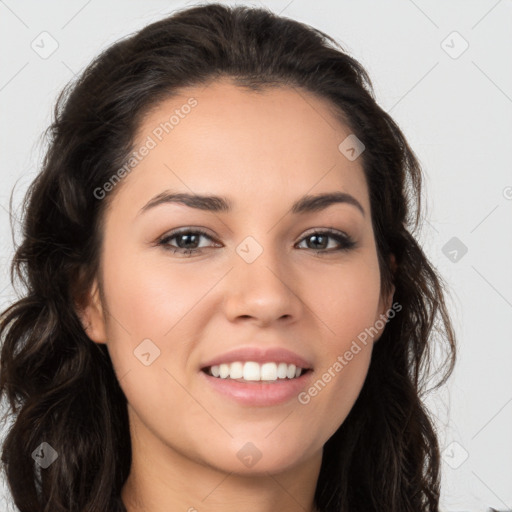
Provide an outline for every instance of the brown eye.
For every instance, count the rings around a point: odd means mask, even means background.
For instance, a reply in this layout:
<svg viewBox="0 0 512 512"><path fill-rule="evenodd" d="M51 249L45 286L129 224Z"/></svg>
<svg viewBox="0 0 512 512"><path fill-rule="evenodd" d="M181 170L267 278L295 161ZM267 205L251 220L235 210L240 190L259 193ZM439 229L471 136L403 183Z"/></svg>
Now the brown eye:
<svg viewBox="0 0 512 512"><path fill-rule="evenodd" d="M159 240L157 244L165 249L175 253L188 255L201 253L203 249L212 246L199 247L201 239L204 238L214 241L212 237L204 231L200 229L186 229L178 231L174 231L165 235ZM306 249L314 250L319 254L328 254L341 251L347 251L356 245L354 241L347 235L338 231L328 230L323 230L310 233L302 239L300 243L306 242ZM333 239L338 247L329 248L330 243Z"/></svg>
<svg viewBox="0 0 512 512"><path fill-rule="evenodd" d="M185 230L175 231L165 235L158 241L158 245L175 253L189 254L200 253L204 247L197 247L202 237L210 240L214 240L205 231L198 229L187 229ZM171 244L171 240L176 240L177 244Z"/></svg>
<svg viewBox="0 0 512 512"><path fill-rule="evenodd" d="M316 251L320 253L329 253L344 250L348 250L355 246L355 243L349 236L336 231L327 230L325 231L319 231L311 233L302 239L301 243L304 241L310 241L308 248ZM330 239L335 240L339 247L328 249Z"/></svg>

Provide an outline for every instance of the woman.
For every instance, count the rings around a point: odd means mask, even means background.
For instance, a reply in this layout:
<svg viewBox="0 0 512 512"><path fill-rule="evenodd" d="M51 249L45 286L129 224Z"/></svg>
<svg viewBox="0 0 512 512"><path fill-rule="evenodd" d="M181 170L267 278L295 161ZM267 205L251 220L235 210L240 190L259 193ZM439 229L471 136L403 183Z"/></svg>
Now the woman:
<svg viewBox="0 0 512 512"><path fill-rule="evenodd" d="M259 9L212 4L181 10L105 50L59 98L44 167L30 187L25 200L24 237L12 265L26 286L26 295L3 312L0 393L8 399L14 420L3 444L2 458L13 498L20 511L271 511L438 511L440 455L433 422L422 400L431 371L441 372L436 388L446 381L455 363L455 338L444 301L442 281L411 234L420 220L421 169L397 124L376 104L366 71L328 36L308 26ZM440 367L432 369L432 343L443 343L447 354Z"/></svg>

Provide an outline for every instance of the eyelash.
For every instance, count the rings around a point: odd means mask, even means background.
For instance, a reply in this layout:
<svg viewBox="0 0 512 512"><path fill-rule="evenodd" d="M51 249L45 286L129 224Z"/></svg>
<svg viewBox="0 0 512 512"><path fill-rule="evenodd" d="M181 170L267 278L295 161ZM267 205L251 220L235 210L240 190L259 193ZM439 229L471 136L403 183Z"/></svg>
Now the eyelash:
<svg viewBox="0 0 512 512"><path fill-rule="evenodd" d="M317 231L310 233L301 239L299 243L313 236L323 235L327 235L338 242L341 247L334 249L324 249L318 250L310 249L320 255L326 255L343 251L348 251L356 246L356 242L349 236L328 228L326 229ZM165 235L157 241L156 245L161 246L166 250L175 253L186 255L200 254L203 248L187 249L170 246L167 242L181 235L198 234L207 238L214 240L210 235L201 229L197 228L192 229L188 228L178 231L174 231Z"/></svg>

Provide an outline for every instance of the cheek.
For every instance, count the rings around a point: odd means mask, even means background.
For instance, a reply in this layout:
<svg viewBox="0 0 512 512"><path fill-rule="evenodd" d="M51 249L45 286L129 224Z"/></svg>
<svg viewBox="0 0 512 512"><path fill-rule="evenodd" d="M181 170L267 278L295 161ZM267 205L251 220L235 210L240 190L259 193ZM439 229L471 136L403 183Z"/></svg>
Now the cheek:
<svg viewBox="0 0 512 512"><path fill-rule="evenodd" d="M365 257L355 258L348 263L334 267L316 276L312 293L308 297L323 333L319 338L323 347L319 355L319 365L316 369L317 377L302 397L302 402L315 418L321 418L317 427L322 428L329 434L333 434L352 409L366 378L371 357L373 344L369 333L379 317L380 274L376 255L370 253Z"/></svg>
<svg viewBox="0 0 512 512"><path fill-rule="evenodd" d="M181 326L180 321L189 311L194 300L198 300L194 291L195 285L189 281L185 283L185 278L178 272L170 272L165 259L148 264L134 248L122 245L122 240L115 240L115 236L111 236L109 245L105 246L103 262L103 277L105 300L107 306L106 325L109 352L115 371L123 389L131 382L139 382L131 389L125 389L126 394L136 400L140 389L140 383L144 383L144 389L158 389L158 380L165 377L162 373L164 367L168 367L166 344L178 329L172 326ZM176 358L180 358L180 350L173 352Z"/></svg>
<svg viewBox="0 0 512 512"><path fill-rule="evenodd" d="M316 315L323 332L323 339L329 352L345 351L361 332L374 324L379 313L380 285L380 275L377 257L369 252L365 254L357 255L345 263L327 268L311 277L311 282L307 287L312 291L307 294L308 306L312 308Z"/></svg>
<svg viewBox="0 0 512 512"><path fill-rule="evenodd" d="M161 407L158 420L179 430L179 426L174 425L172 410L187 410L193 406L192 399L178 383L184 381L181 371L185 368L190 347L189 340L195 336L189 320L194 314L194 307L214 283L216 278L211 276L202 276L197 272L185 271L177 266L172 268L165 258L151 264L135 254L122 256L120 252L113 251L105 258L104 273L105 297L109 310L107 329L109 342L108 349L119 382L134 412L147 424L151 424L155 409L147 404ZM165 408L165 404L172 404L172 409Z"/></svg>
<svg viewBox="0 0 512 512"><path fill-rule="evenodd" d="M216 277L196 271L190 271L191 267L172 264L163 257L151 261L135 255L117 259L114 251L109 260L116 263L105 266L105 289L109 291L106 300L111 309L111 313L134 339L149 337L161 339L190 312L194 306L215 282ZM112 325L116 329L120 326Z"/></svg>
<svg viewBox="0 0 512 512"><path fill-rule="evenodd" d="M367 375L373 347L372 340L368 333L369 329L374 325L378 311L380 284L380 274L370 265L353 265L349 270L329 273L316 280L318 287L312 299L318 319L317 325L321 326L322 334L318 336L323 348L319 354L319 364L316 369L316 378L299 398L311 417L315 418L312 427L321 430L326 438L330 437L346 419L358 397Z"/></svg>

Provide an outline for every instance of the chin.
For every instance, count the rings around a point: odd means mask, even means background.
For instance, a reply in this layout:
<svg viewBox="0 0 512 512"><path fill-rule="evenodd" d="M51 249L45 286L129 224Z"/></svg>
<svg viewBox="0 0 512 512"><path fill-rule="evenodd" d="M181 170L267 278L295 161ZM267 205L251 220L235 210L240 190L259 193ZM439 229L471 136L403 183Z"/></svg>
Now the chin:
<svg viewBox="0 0 512 512"><path fill-rule="evenodd" d="M299 442L295 445L285 449L284 447L277 449L262 439L260 443L256 438L254 441L237 442L227 451L225 446L222 447L222 454L218 457L214 456L212 462L214 466L226 472L231 472L243 475L263 476L269 473L280 473L285 471L300 463L301 458L304 456L304 444ZM229 450L233 456L227 456Z"/></svg>

